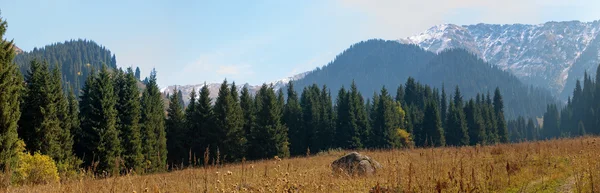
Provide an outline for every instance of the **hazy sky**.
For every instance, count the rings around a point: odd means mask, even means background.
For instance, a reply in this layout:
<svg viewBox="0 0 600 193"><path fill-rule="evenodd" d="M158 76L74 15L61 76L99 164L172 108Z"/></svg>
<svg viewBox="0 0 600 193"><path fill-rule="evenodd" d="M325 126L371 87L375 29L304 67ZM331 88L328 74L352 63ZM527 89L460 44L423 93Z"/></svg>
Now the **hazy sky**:
<svg viewBox="0 0 600 193"><path fill-rule="evenodd" d="M461 24L492 23L502 24L515 23L536 24L548 21L559 21L572 20L591 21L600 19L600 0L375 0L358 0L248 1L200 1L106 0L92 1L70 0L0 0L1 16L8 21L7 39L13 39L18 46L26 51L55 42L81 38L93 40L105 46L116 54L118 66L140 66L144 76L154 67L158 72L158 80L161 87L174 84L196 84L204 82L220 82L225 78L241 83L260 84L289 76L325 65L339 53L356 42L373 38L396 39L419 33L436 24L449 23Z"/></svg>

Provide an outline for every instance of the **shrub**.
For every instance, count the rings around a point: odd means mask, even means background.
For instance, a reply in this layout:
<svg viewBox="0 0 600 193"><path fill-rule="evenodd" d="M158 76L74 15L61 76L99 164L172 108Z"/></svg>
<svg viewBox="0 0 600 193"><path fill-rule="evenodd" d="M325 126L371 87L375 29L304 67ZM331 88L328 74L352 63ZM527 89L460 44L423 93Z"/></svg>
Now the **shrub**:
<svg viewBox="0 0 600 193"><path fill-rule="evenodd" d="M16 184L45 184L53 182L58 182L60 178L59 178L57 166L51 157L36 152L32 155L28 153L23 152L18 154L18 160L19 158L18 166L14 174L13 179Z"/></svg>
<svg viewBox="0 0 600 193"><path fill-rule="evenodd" d="M411 134L405 130L403 129L397 129L397 134L399 138L401 148L402 147L409 147L409 148L414 146L413 140Z"/></svg>

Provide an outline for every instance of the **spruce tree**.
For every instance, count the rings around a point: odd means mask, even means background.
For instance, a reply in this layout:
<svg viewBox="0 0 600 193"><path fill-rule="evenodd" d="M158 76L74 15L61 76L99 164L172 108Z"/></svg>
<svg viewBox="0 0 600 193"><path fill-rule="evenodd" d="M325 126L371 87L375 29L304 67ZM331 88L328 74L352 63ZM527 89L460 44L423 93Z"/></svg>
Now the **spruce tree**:
<svg viewBox="0 0 600 193"><path fill-rule="evenodd" d="M197 158L202 156L205 152L206 148L210 148L208 153L214 161L215 160L218 147L217 135L218 133L216 130L214 118L214 114L212 105L212 101L210 97L210 92L206 83L200 90L199 97L198 101L196 105L196 112L193 120L197 126L191 132L192 139L191 143L192 151L192 156Z"/></svg>
<svg viewBox="0 0 600 193"><path fill-rule="evenodd" d="M466 104L464 109L467 122L467 126L469 135L470 145L485 144L486 144L485 126L480 113L478 105L473 99L470 99Z"/></svg>
<svg viewBox="0 0 600 193"><path fill-rule="evenodd" d="M167 152L164 105L156 80L156 72L154 69L151 73L141 99L142 112L141 121L142 125L141 130L142 148L142 152L145 157L147 165L146 166L146 171L151 172L163 171L166 169L167 159Z"/></svg>
<svg viewBox="0 0 600 193"><path fill-rule="evenodd" d="M131 68L128 68L126 73L120 70L115 73L115 78L114 82L115 86L115 91L117 98L116 108L117 112L117 118L116 127L120 134L121 144L123 148L123 158L126 169L141 172L143 171L143 164L144 158L142 152L142 145L140 129L141 108L140 103L140 94L137 85L137 81Z"/></svg>
<svg viewBox="0 0 600 193"><path fill-rule="evenodd" d="M288 136L290 144L289 147L291 155L301 155L307 152L305 148L304 150L301 144L302 142L298 136L302 130L302 109L299 101L297 92L295 90L294 85L292 81L289 81L287 87L287 100L284 111L283 117L285 125L288 129Z"/></svg>
<svg viewBox="0 0 600 193"><path fill-rule="evenodd" d="M119 171L117 163L120 159L119 157L122 151L119 136L119 132L116 128L117 112L115 107L117 99L114 93L113 82L110 74L106 66L103 67L99 74L88 77L84 86L81 98L80 107L81 132L78 140L81 144L83 150L80 154L87 165L90 166L97 164L97 172L106 171L116 175Z"/></svg>
<svg viewBox="0 0 600 193"><path fill-rule="evenodd" d="M53 93L55 84L51 82L55 80L51 77L49 67L46 62L40 63L36 61L31 61L30 70L25 78L27 85L26 93L23 100L22 109L23 113L19 122L19 134L25 143L27 148L30 153L37 152L48 155L54 159L61 159L61 146L59 142L59 137L61 130L60 122L58 119L58 104Z"/></svg>
<svg viewBox="0 0 600 193"><path fill-rule="evenodd" d="M285 157L289 156L287 133L287 129L280 123L281 116L280 112L277 108L277 98L273 88L264 84L262 86L256 95L256 125L252 128L250 141L249 142L249 156L254 159L269 158L274 156Z"/></svg>
<svg viewBox="0 0 600 193"><path fill-rule="evenodd" d="M197 160L192 160L195 156L202 156L201 151L201 147L195 149L195 143L203 144L204 140L199 133L200 129L199 128L199 122L195 119L198 115L197 107L198 105L197 100L197 96L195 88L193 88L189 95L189 103L185 109L185 121L184 123L186 131L184 138L180 139L185 146L185 149L182 151L186 151L188 155L188 162L190 159L192 163L187 163L191 165Z"/></svg>
<svg viewBox="0 0 600 193"><path fill-rule="evenodd" d="M527 124L527 130L529 133L527 139L533 141L537 140L539 135L538 131L535 125L533 118L529 118Z"/></svg>
<svg viewBox="0 0 600 193"><path fill-rule="evenodd" d="M136 67L134 77L135 75L136 80L141 80L141 73L139 67Z"/></svg>
<svg viewBox="0 0 600 193"><path fill-rule="evenodd" d="M349 96L351 106L354 113L353 112L355 123L352 125L356 128L353 128L354 132L353 140L356 148L361 148L366 146L369 139L368 138L370 134L371 130L370 129L370 125L367 110L364 99L358 89L354 81L353 81L349 92L350 98ZM401 102L397 101L398 105L401 105ZM404 120L400 120L401 122Z"/></svg>
<svg viewBox="0 0 600 193"><path fill-rule="evenodd" d="M319 108L321 117L317 128L316 135L312 142L318 150L327 150L333 146L334 134L335 130L334 125L333 102L332 102L330 93L326 86L327 85L323 85L322 89L318 98L319 98L321 106Z"/></svg>
<svg viewBox="0 0 600 193"><path fill-rule="evenodd" d="M496 119L496 125L499 139L501 143L507 143L509 138L506 123L506 121L504 117L504 106L502 97L500 93L500 90L497 86L496 89L494 93L494 97L493 101L494 111Z"/></svg>
<svg viewBox="0 0 600 193"><path fill-rule="evenodd" d="M395 103L387 91L386 87L383 87L379 96L376 110L374 120L372 132L370 137L373 141L373 146L377 148L392 148L399 144L399 138L397 134L399 127L399 121L398 109L395 105Z"/></svg>
<svg viewBox="0 0 600 193"><path fill-rule="evenodd" d="M249 90L247 86L244 86L241 91L240 96L240 104L243 116L243 129L246 137L250 136L251 128L253 127L255 119L254 105L254 101L252 96L250 95ZM288 100L289 102L289 98L288 96ZM249 140L251 139L246 139Z"/></svg>
<svg viewBox="0 0 600 193"><path fill-rule="evenodd" d="M446 119L448 111L448 101L445 90L444 85L442 85L442 92L440 102L440 114L442 123L442 127L445 127Z"/></svg>
<svg viewBox="0 0 600 193"><path fill-rule="evenodd" d="M336 111L337 115L336 124L336 130L335 132L336 136L335 141L336 139L336 147L340 147L345 149L354 148L358 148L352 146L356 143L353 140L354 134L354 130L355 126L356 120L354 120L353 109L351 109L349 97L351 97L347 93L344 87L342 86L338 93L336 101Z"/></svg>
<svg viewBox="0 0 600 193"><path fill-rule="evenodd" d="M424 115L423 126L423 135L428 143L423 145L429 145L438 147L445 145L445 136L444 131L442 127L439 109L437 103L431 100L426 107Z"/></svg>
<svg viewBox="0 0 600 193"><path fill-rule="evenodd" d="M215 125L216 130L213 131L216 133L216 143L225 161L239 161L244 155L244 148L246 141L246 139L244 135L242 113L237 100L233 99L230 88L229 88L226 79L221 85L218 96L214 105Z"/></svg>
<svg viewBox="0 0 600 193"><path fill-rule="evenodd" d="M4 172L8 172L17 166L17 155L19 139L17 131L18 126L17 124L21 115L20 103L22 90L23 90L22 77L17 66L13 61L15 54L13 42L4 40L4 36L7 26L7 22L0 16L0 94L0 120L0 169L4 170Z"/></svg>
<svg viewBox="0 0 600 193"><path fill-rule="evenodd" d="M71 131L73 127L73 124L79 124L72 120L73 118L70 109L69 100L65 94L62 85L62 74L59 65L53 68L51 76L51 88L50 93L51 101L55 104L58 121L60 122L60 130L57 137L60 148L58 155L55 159L57 163L58 169L60 173L69 172L74 172L79 166L80 160L76 158L73 152L74 142L73 136Z"/></svg>
<svg viewBox="0 0 600 193"><path fill-rule="evenodd" d="M470 139L469 141L469 137L468 130L465 115L462 108L455 105L452 100L450 103L449 114L448 112L446 127L445 126L446 141L448 145L457 146L462 146L469 145Z"/></svg>
<svg viewBox="0 0 600 193"><path fill-rule="evenodd" d="M188 153L188 149L186 146L186 140L183 140L186 138L187 130L185 126L185 117L184 112L181 106L180 101L178 95L182 92L174 88L173 91L174 94L169 98L169 107L167 110L167 118L165 122L166 126L167 144L168 157L167 162L175 167L180 164L183 165L188 165L188 159L189 161Z"/></svg>

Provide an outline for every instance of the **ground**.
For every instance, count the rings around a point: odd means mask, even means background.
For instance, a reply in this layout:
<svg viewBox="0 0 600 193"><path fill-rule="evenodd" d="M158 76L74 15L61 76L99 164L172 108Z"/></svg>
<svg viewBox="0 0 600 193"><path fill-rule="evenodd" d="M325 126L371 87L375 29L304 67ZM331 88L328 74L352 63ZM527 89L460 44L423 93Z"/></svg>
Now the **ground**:
<svg viewBox="0 0 600 193"><path fill-rule="evenodd" d="M166 173L149 175L129 175L115 178L95 179L88 177L55 184L4 188L8 192L194 192L368 192L376 186L395 192L596 192L600 190L600 138L587 137L583 138L495 145L491 146L428 148L392 150L367 150L359 152L380 162L384 168L372 176L362 177L342 175L335 175L329 166L330 162L351 151L339 150L323 152L313 156L284 159L275 159L201 168L194 168Z"/></svg>

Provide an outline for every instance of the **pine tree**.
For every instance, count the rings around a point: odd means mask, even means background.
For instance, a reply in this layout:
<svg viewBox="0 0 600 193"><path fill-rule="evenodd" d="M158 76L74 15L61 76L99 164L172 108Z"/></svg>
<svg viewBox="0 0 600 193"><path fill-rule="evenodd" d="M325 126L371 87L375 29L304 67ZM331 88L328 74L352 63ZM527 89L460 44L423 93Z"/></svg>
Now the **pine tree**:
<svg viewBox="0 0 600 193"><path fill-rule="evenodd" d="M452 100L450 103L449 114L448 112L446 127L445 126L446 141L448 145L457 146L462 146L469 145L470 141L469 136L465 115L463 111L462 107L456 106Z"/></svg>
<svg viewBox="0 0 600 193"><path fill-rule="evenodd" d="M135 75L136 80L141 80L141 73L139 67L136 67L134 77Z"/></svg>
<svg viewBox="0 0 600 193"><path fill-rule="evenodd" d="M98 75L89 76L85 83L81 98L80 107L81 112L80 116L81 124L80 142L83 150L80 154L88 167L97 163L98 172L106 171L116 175L120 171L116 164L122 151L119 136L119 132L116 128L117 112L115 107L117 99L114 93L113 82L106 66L104 66Z"/></svg>
<svg viewBox="0 0 600 193"><path fill-rule="evenodd" d="M184 138L180 139L186 148L182 151L186 151L188 154L188 161L193 161L187 164L192 165L196 160L192 160L195 156L200 156L203 154L199 154L204 150L200 151L201 146L196 150L195 143L203 144L205 139L201 137L200 133L199 124L196 119L198 116L197 105L198 107L197 97L195 88L193 88L189 95L189 99L190 99L189 103L185 109L185 123L184 121L186 132Z"/></svg>
<svg viewBox="0 0 600 193"><path fill-rule="evenodd" d="M225 161L239 161L244 155L244 147L246 143L246 139L244 135L242 113L238 103L232 97L231 91L228 86L226 79L221 85L217 99L214 106L215 124L217 135L217 146L223 156Z"/></svg>
<svg viewBox="0 0 600 193"><path fill-rule="evenodd" d="M527 139L530 140L534 141L538 139L539 134L534 122L533 118L529 118L527 124L527 130L529 133Z"/></svg>
<svg viewBox="0 0 600 193"><path fill-rule="evenodd" d="M340 147L345 149L354 148L358 147L353 147L356 142L352 140L355 135L354 130L356 122L354 115L353 109L351 109L349 95L346 91L344 87L342 86L338 93L336 103L336 111L337 115L336 124L336 130L335 132L336 136L335 141L336 139L336 147Z"/></svg>
<svg viewBox="0 0 600 193"><path fill-rule="evenodd" d="M178 95L182 92L176 89L178 88L174 88L173 91L174 94L169 98L169 107L167 110L167 118L165 122L166 126L167 144L168 157L167 162L175 166L179 164L184 165L189 165L188 161L189 159L188 154L188 150L185 138L188 132L185 126L185 119L184 110L182 109Z"/></svg>
<svg viewBox="0 0 600 193"><path fill-rule="evenodd" d="M494 97L493 101L494 111L496 119L496 125L499 139L501 143L507 143L509 138L508 133L508 131L506 125L506 121L504 117L504 106L502 97L500 93L500 90L497 86L496 89L494 93Z"/></svg>
<svg viewBox="0 0 600 193"><path fill-rule="evenodd" d="M427 142L425 145L430 145L438 147L445 145L445 136L444 131L442 127L439 109L438 110L438 105L434 102L429 102L425 110L424 117L423 126L423 130L424 136Z"/></svg>
<svg viewBox="0 0 600 193"><path fill-rule="evenodd" d="M391 148L396 147L397 144L400 144L398 135L397 134L397 129L399 129L399 119L398 110L395 103L389 95L386 88L383 87L379 96L376 110L374 120L372 132L370 137L373 141L373 146L377 148Z"/></svg>
<svg viewBox="0 0 600 193"><path fill-rule="evenodd" d="M255 120L254 103L253 97L250 95L249 90L247 86L244 86L241 91L240 96L240 104L243 115L243 129L246 137L250 136L251 129L253 126ZM288 96L288 100L289 102L289 98ZM248 141L251 139L247 139Z"/></svg>
<svg viewBox="0 0 600 193"><path fill-rule="evenodd" d="M196 105L196 112L193 121L197 126L191 131L192 140L191 142L192 156L197 158L202 156L205 152L206 148L209 148L209 154L213 160L216 159L216 155L218 147L217 134L215 125L214 114L212 105L212 101L210 97L210 92L206 83L200 90L199 97L198 101Z"/></svg>
<svg viewBox="0 0 600 193"><path fill-rule="evenodd" d="M165 124L164 102L163 101L156 81L156 72L154 69L151 73L141 99L142 112L141 121L142 125L141 130L142 148L142 152L145 157L147 164L145 169L149 172L165 171L167 164L167 150Z"/></svg>
<svg viewBox="0 0 600 193"><path fill-rule="evenodd" d="M448 101L445 90L444 85L442 85L442 91L440 103L440 112L442 124L442 127L445 127L446 119L448 111Z"/></svg>
<svg viewBox="0 0 600 193"><path fill-rule="evenodd" d="M465 115L467 122L467 126L469 135L470 145L482 144L486 144L486 139L485 126L483 120L482 120L480 111L477 103L472 99L466 103L465 110Z"/></svg>
<svg viewBox="0 0 600 193"><path fill-rule="evenodd" d="M290 144L290 151L291 155L301 155L306 153L306 149L301 149L304 147L300 145L302 142L298 136L299 136L302 130L302 109L299 102L298 95L294 88L294 85L292 81L290 81L287 86L287 102L285 106L283 117L285 125L288 129L288 136Z"/></svg>
<svg viewBox="0 0 600 193"><path fill-rule="evenodd" d="M60 149L55 159L59 172L63 173L68 172L75 172L81 163L81 161L75 157L73 152L74 142L72 132L73 124L79 124L74 122L69 107L69 101L63 89L60 68L59 66L55 66L52 71L51 78L51 85L50 95L52 103L54 103L56 108L57 117L60 124L60 130L57 136Z"/></svg>
<svg viewBox="0 0 600 193"><path fill-rule="evenodd" d="M289 155L287 133L287 129L282 125L280 120L281 116L280 112L277 108L277 98L273 88L264 84L262 86L256 95L256 125L252 128L250 141L249 142L249 156L254 159L267 158L275 156L284 157L288 157Z"/></svg>
<svg viewBox="0 0 600 193"><path fill-rule="evenodd" d="M547 110L548 111L544 114L543 125L543 132L546 134L544 135L546 139L561 137L562 132L559 129L559 117L558 110L556 106L557 105L548 105Z"/></svg>
<svg viewBox="0 0 600 193"><path fill-rule="evenodd" d="M354 81L353 81L351 85L350 92L349 91L350 97L350 101L352 108L354 112L353 114L355 118L355 124L353 124L354 128L354 137L355 147L360 148L367 146L368 138L371 132L370 127L369 118L365 104L365 102ZM397 103L400 107L401 102L397 101ZM400 120L401 127L403 120Z"/></svg>
<svg viewBox="0 0 600 193"><path fill-rule="evenodd" d="M17 158L19 138L17 132L17 124L21 115L20 103L23 86L22 83L22 77L17 66L13 61L15 54L13 42L4 40L4 36L7 26L7 21L0 17L0 94L0 120L0 167L4 172L8 172L17 166Z"/></svg>
<svg viewBox="0 0 600 193"><path fill-rule="evenodd" d="M140 95L137 85L137 81L131 68L128 68L126 73L119 70L115 73L114 80L114 87L117 100L116 106L117 116L116 127L120 134L121 144L123 148L122 156L126 169L130 170L132 169L138 172L143 172L143 164L144 158L142 152L142 145L140 135L140 120L141 116Z"/></svg>
<svg viewBox="0 0 600 193"><path fill-rule="evenodd" d="M48 155L54 159L61 159L61 146L59 142L59 135L61 131L60 121L58 119L57 105L55 98L59 96L54 96L54 80L51 76L48 64L46 62L40 63L36 61L32 61L29 72L25 79L27 87L22 106L23 113L19 122L19 134L25 143L26 146L31 153L40 151L41 154Z"/></svg>
<svg viewBox="0 0 600 193"><path fill-rule="evenodd" d="M312 142L318 150L327 150L333 146L334 134L335 130L334 123L333 104L330 93L326 86L327 85L323 85L320 94L318 98L319 102L322 106L319 107L321 117L317 127L316 136L314 137Z"/></svg>

